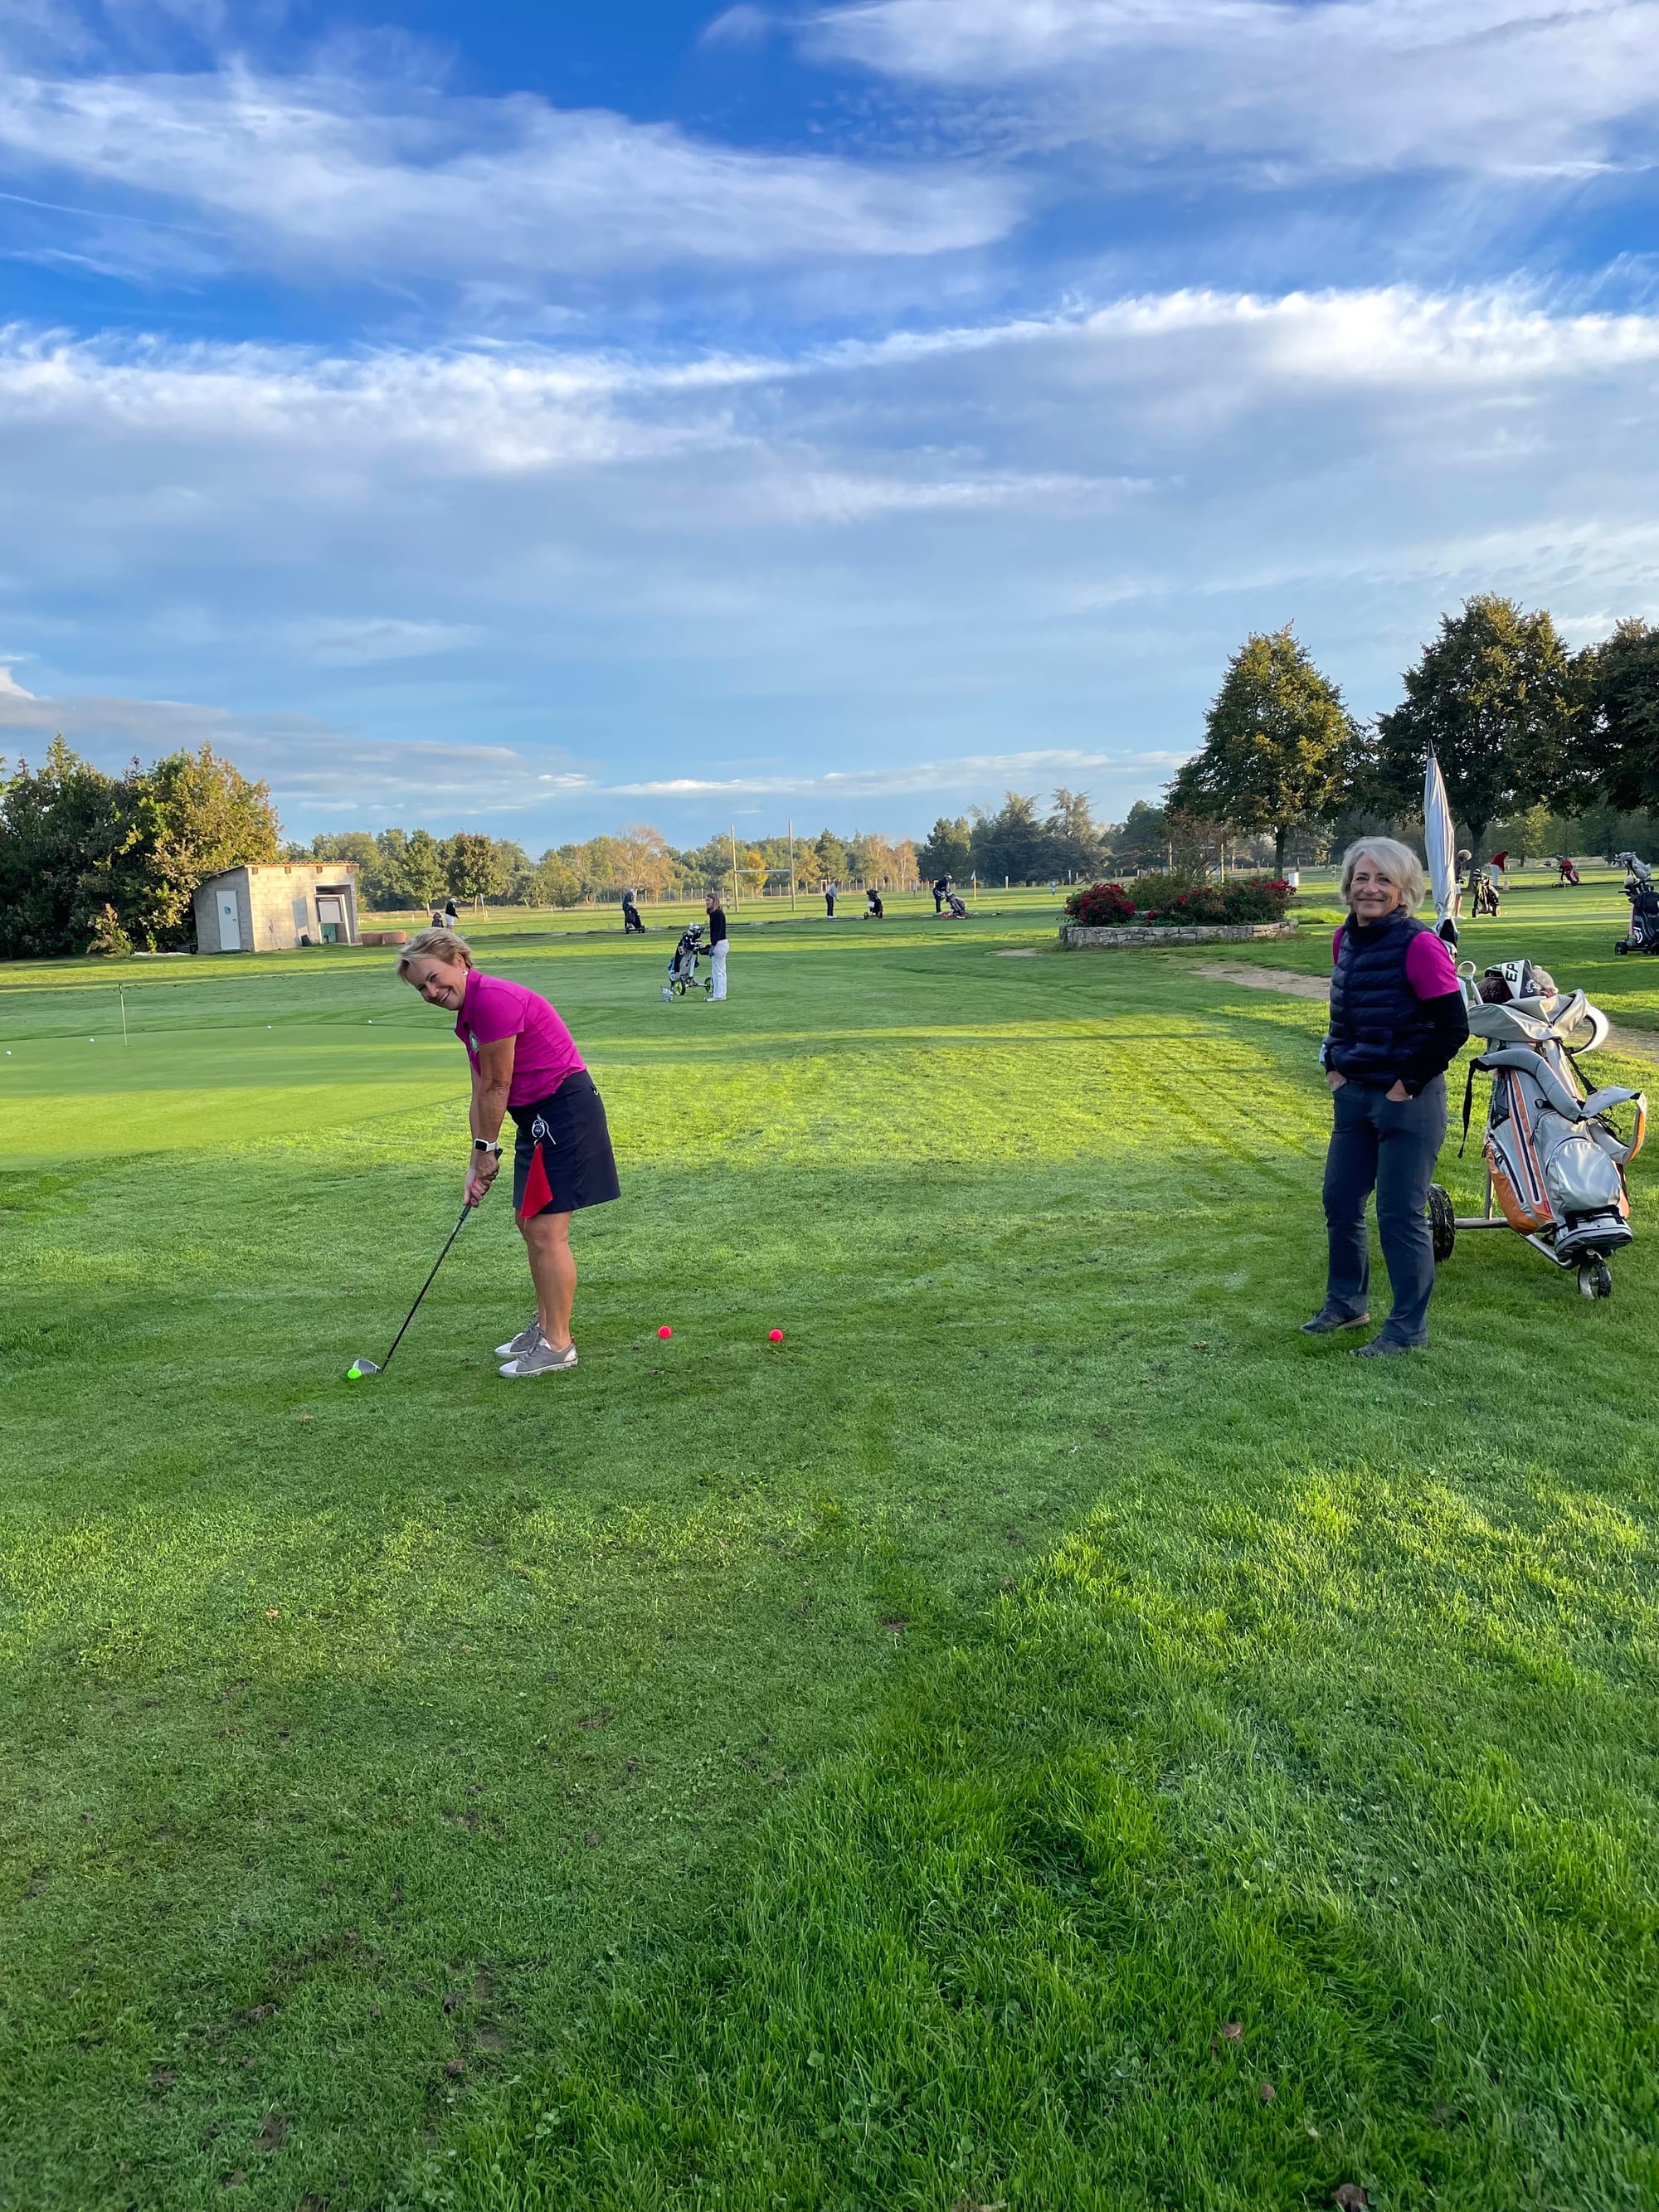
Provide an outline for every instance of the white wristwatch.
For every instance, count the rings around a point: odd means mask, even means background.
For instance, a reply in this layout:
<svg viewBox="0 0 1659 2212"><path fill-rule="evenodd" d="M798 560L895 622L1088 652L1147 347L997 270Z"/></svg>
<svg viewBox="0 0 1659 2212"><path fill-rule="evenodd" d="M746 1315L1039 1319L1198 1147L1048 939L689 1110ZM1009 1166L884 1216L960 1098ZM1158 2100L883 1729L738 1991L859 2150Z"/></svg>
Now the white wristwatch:
<svg viewBox="0 0 1659 2212"><path fill-rule="evenodd" d="M502 1148L500 1143L474 1137L473 1143L473 1151L483 1152L498 1158L501 1156Z"/></svg>

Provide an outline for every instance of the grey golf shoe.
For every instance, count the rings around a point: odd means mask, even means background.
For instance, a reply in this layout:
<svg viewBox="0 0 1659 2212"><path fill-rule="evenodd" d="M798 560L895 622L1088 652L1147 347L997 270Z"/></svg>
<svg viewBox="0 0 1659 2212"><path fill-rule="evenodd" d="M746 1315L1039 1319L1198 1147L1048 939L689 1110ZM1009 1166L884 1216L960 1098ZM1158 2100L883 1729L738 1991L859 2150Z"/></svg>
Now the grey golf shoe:
<svg viewBox="0 0 1659 2212"><path fill-rule="evenodd" d="M574 1369L579 1363L574 1341L556 1352L538 1329L538 1340L532 1348L502 1365L499 1371L502 1376L514 1379Z"/></svg>
<svg viewBox="0 0 1659 2212"><path fill-rule="evenodd" d="M501 1360L514 1359L528 1353L543 1340L538 1316L532 1316L530 1322L512 1340L495 1346L495 1356Z"/></svg>

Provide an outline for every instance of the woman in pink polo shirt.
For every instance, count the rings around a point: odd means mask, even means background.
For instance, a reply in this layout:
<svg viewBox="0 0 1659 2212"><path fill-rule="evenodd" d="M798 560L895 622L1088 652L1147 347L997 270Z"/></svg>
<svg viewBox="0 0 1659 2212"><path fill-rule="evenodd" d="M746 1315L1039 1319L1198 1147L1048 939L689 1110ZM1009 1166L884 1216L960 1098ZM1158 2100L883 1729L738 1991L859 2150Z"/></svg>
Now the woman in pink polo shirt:
<svg viewBox="0 0 1659 2212"><path fill-rule="evenodd" d="M487 1194L499 1170L502 1119L509 1112L517 1125L514 1183L515 1212L526 1244L537 1298L537 1313L517 1337L496 1348L504 1376L517 1378L574 1368L578 1359L569 1328L578 1275L568 1235L574 1212L620 1197L617 1173L602 1101L562 1020L548 1001L526 988L475 969L469 945L451 929L431 927L420 932L398 957L398 973L429 1003L452 1012L471 1066L471 1152L466 1190L476 1204Z"/></svg>

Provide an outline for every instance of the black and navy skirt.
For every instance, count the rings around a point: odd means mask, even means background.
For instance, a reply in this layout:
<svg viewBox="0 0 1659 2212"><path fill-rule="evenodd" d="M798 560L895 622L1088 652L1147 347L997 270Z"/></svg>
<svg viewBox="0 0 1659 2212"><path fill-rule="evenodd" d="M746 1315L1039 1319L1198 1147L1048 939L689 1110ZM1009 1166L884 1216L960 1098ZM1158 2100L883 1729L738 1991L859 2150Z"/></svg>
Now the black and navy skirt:
<svg viewBox="0 0 1659 2212"><path fill-rule="evenodd" d="M568 1212L617 1200L622 1193L604 1104L589 1073L584 1069L568 1075L549 1098L511 1110L518 1127L514 1169L514 1212L521 1218L548 1212Z"/></svg>

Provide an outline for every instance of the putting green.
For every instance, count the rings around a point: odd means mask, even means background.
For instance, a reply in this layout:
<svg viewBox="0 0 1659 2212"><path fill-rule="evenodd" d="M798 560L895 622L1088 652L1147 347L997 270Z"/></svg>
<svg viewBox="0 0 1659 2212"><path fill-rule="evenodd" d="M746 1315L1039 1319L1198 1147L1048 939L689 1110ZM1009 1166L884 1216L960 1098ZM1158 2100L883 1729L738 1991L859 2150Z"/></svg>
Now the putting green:
<svg viewBox="0 0 1659 2212"><path fill-rule="evenodd" d="M0 1632L7 1669L0 2203L34 2207L373 2206L1285 2206L1363 2185L1376 2205L1627 2207L1659 2199L1653 2011L1659 1796L1652 1370L1659 1224L1646 1158L1613 1300L1594 1306L1509 1236L1464 1240L1443 1274L1428 1357L1372 1368L1295 1333L1321 1289L1319 1005L1199 974L1206 951L1059 956L1052 902L1012 899L954 925L899 902L885 924L741 917L726 1006L659 1000L672 935L482 928L484 959L554 996L592 1061L616 1130L626 1197L579 1224L580 1369L515 1389L490 1354L525 1319L523 1261L499 1200L461 1237L388 1372L348 1389L348 1362L380 1358L454 1219L465 1153L464 1060L375 952L0 969L0 1195L7 1258ZM1613 958L1624 902L1591 881L1577 894L1525 890L1465 939L1478 958L1523 950L1659 1037L1659 963ZM1300 940L1224 950L1263 966L1322 972L1328 938L1311 923ZM1445 1177L1472 1202L1479 1170L1448 1152ZM1656 1073L1604 1054L1604 1080Z"/></svg>

